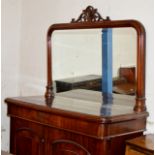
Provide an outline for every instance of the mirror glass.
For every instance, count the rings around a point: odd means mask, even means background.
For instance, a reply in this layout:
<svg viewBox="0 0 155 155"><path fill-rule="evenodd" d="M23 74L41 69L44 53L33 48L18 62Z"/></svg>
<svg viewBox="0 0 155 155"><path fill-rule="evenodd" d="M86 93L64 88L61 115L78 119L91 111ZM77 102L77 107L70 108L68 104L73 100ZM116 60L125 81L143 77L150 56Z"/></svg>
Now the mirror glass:
<svg viewBox="0 0 155 155"><path fill-rule="evenodd" d="M52 72L54 84L55 92L60 92L69 90L74 89L88 89L98 91L106 92L111 93L109 92L128 95L135 95L136 87L135 89L136 77L137 39L137 35L135 29L131 28L107 28L105 29L87 29L65 30L59 30L55 31L52 35Z"/></svg>

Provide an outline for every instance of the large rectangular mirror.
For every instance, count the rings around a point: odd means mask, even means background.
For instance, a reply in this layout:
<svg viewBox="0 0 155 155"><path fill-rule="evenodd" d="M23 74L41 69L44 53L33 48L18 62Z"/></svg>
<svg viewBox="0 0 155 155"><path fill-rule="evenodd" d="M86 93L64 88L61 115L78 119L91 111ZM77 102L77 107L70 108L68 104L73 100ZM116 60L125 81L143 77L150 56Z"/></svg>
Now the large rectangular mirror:
<svg viewBox="0 0 155 155"><path fill-rule="evenodd" d="M130 95L135 95L136 90L135 87L136 80L137 40L137 34L134 28L128 27L124 28L107 28L87 29L65 30L57 30L53 32L52 37L52 62L53 80L56 84L56 92L60 92L65 91L72 89L78 89L78 88L95 90L100 91L104 93L114 93Z"/></svg>

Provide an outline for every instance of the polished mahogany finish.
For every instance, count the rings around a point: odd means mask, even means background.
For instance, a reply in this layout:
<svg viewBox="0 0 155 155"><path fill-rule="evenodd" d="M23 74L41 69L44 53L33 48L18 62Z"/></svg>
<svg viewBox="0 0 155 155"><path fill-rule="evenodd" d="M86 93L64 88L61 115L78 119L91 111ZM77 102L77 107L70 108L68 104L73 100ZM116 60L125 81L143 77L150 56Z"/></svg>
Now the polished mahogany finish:
<svg viewBox="0 0 155 155"><path fill-rule="evenodd" d="M108 104L104 103L101 92L79 89L60 93L57 93L54 99L51 103L51 105L47 104L43 96L9 98L5 100L8 105L8 114L11 118L11 153L19 155L42 155L46 154L53 155L75 155L73 154L82 155L115 155L116 151L120 155L124 155L125 151L125 140L142 135L145 130L146 122L147 112L136 113L132 110L133 106L134 96L129 96L116 94L112 104Z"/></svg>
<svg viewBox="0 0 155 155"><path fill-rule="evenodd" d="M95 10L92 6L89 6L84 10L83 11L80 16L79 16L77 20L73 19L72 20L71 22L73 23L84 22L94 22L103 21L107 21L111 19L109 17L106 17L106 19L102 19L104 18L102 17L101 16L98 12L96 8Z"/></svg>
<svg viewBox="0 0 155 155"><path fill-rule="evenodd" d="M154 136L153 134L149 134L147 135L141 136L127 141L126 144L126 155L154 155Z"/></svg>
<svg viewBox="0 0 155 155"><path fill-rule="evenodd" d="M119 77L121 78L125 78L126 79L128 83L132 83L135 84L136 80L136 74L135 76L136 70L136 68L134 67L120 67L119 72Z"/></svg>
<svg viewBox="0 0 155 155"><path fill-rule="evenodd" d="M115 93L127 95L135 95L135 84L129 83L122 83L118 85L115 85L113 88L113 92Z"/></svg>
<svg viewBox="0 0 155 155"><path fill-rule="evenodd" d="M136 89L136 80L135 71L135 67L120 67L119 70L119 77L117 77L117 78L113 80L113 92L116 93L128 95L135 95Z"/></svg>
<svg viewBox="0 0 155 155"><path fill-rule="evenodd" d="M47 83L45 96L47 100L49 100L54 97L53 89L52 70L52 51L51 38L52 34L55 30L59 30L80 29L84 29L105 28L111 28L130 27L134 28L137 32L137 64L136 69L137 67L136 88L136 101L134 107L134 111L138 112L145 111L146 111L145 100L145 30L142 24L139 22L135 20L119 20L113 21L108 18L104 19L101 17L99 13L97 13L97 10L92 7L88 6L82 13L78 19L76 20L72 20L72 23L55 24L50 26L47 33Z"/></svg>

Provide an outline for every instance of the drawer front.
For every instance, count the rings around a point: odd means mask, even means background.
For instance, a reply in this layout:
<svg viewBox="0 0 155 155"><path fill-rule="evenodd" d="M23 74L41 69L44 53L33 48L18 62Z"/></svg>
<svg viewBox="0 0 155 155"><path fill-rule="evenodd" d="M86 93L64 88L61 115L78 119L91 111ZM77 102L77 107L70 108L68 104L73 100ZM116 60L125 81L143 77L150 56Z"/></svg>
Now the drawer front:
<svg viewBox="0 0 155 155"><path fill-rule="evenodd" d="M15 118L11 118L11 153L18 155L42 155L44 151L44 145L43 130L41 126L34 124L36 123L31 123L27 121L20 119Z"/></svg>
<svg viewBox="0 0 155 155"><path fill-rule="evenodd" d="M137 149L133 147L127 145L126 148L126 154L124 155L154 155L146 150L143 151L143 149Z"/></svg>
<svg viewBox="0 0 155 155"><path fill-rule="evenodd" d="M128 146L126 148L126 154L124 155L147 155L145 154L144 154L133 149Z"/></svg>

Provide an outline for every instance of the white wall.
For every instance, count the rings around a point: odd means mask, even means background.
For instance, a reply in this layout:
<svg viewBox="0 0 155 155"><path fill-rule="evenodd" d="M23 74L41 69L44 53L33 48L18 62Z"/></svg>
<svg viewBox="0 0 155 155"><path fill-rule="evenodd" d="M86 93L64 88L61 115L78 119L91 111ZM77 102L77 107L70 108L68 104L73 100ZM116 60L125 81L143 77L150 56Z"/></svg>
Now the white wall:
<svg viewBox="0 0 155 155"><path fill-rule="evenodd" d="M20 64L20 55L19 51L20 47L20 36L21 32L20 27L21 27L20 23L21 19L21 0L2 0L2 64L2 77L1 86L2 90L1 103L1 119L2 125L1 123L2 130L1 134L3 135L1 136L2 142L2 146L1 146L3 150L8 150L9 146L9 118L6 114L7 112L7 108L5 102L4 104L4 99L7 97L19 96L20 95L19 86L19 74L20 68L19 70Z"/></svg>
<svg viewBox="0 0 155 155"><path fill-rule="evenodd" d="M69 22L73 18L77 18L81 12L81 10L85 9L87 5L93 5L104 17L108 15L113 19L136 19L142 22L145 27L147 39L146 40L146 52L147 50L146 59L146 102L148 110L150 114L148 121L148 127L149 131L153 131L152 125L153 123L153 107L154 103L153 99L154 91L153 87L154 79L153 74L154 70L153 65L153 48L154 42L153 33L154 29L153 18L153 0L145 1L147 0L127 0L129 1L119 0L115 1L109 0L89 0L85 1L81 0L37 0L24 0L23 2L19 0L2 0L3 18L7 17L6 19L2 19L3 25L8 29L4 30L3 40L7 42L5 48L2 42L3 48L2 52L4 60L2 63L3 67L3 74L2 83L4 83L3 90L6 94L1 96L15 96L19 94L19 89L18 85L19 79L19 65L20 67L21 82L20 85L20 91L22 95L31 95L44 94L46 81L46 33L47 29L50 25L54 23L65 22ZM8 149L7 142L8 144L8 136L5 134L6 137L2 138L3 149ZM2 122L8 123L5 114L2 116ZM22 16L21 29L20 28L20 16ZM1 110L5 113L5 109L3 106ZM7 28L12 24L12 29ZM7 40L6 37L9 35L11 37ZM21 41L19 45L20 35L21 35ZM19 59L21 63L19 64ZM8 133L8 127L7 130Z"/></svg>

